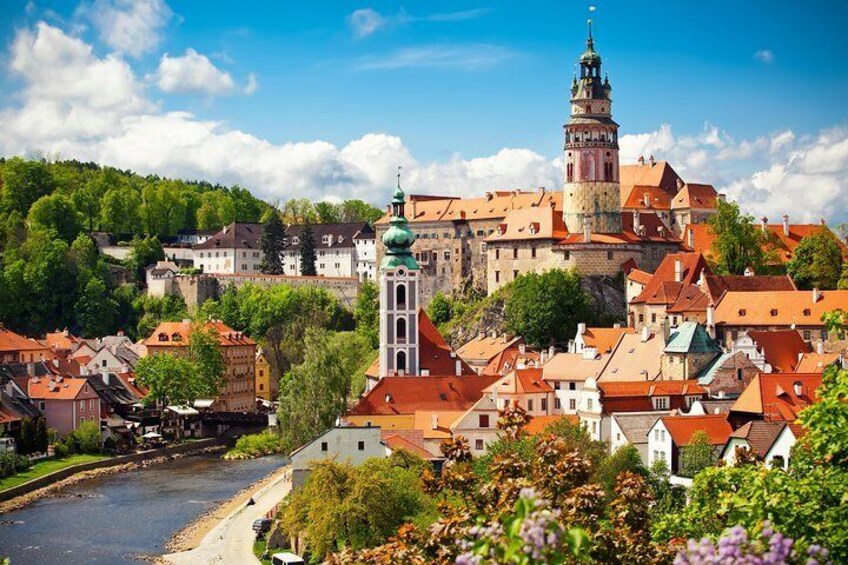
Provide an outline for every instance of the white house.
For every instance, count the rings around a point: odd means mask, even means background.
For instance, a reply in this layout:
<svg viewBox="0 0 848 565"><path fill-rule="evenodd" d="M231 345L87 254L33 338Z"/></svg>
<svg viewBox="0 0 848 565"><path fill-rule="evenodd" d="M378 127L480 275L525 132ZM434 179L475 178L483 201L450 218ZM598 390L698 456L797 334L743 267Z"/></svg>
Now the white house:
<svg viewBox="0 0 848 565"><path fill-rule="evenodd" d="M730 437L720 457L729 465L736 464L737 449L750 451L769 466L787 469L790 457L791 449L797 441L796 434L801 430L798 426L784 422L766 421L755 420L747 423L730 434Z"/></svg>
<svg viewBox="0 0 848 565"><path fill-rule="evenodd" d="M376 243L375 234L369 225L369 230L362 230L354 236L355 247L356 273L357 278L362 282L367 280L374 281L376 278Z"/></svg>
<svg viewBox="0 0 848 565"><path fill-rule="evenodd" d="M668 413L662 412L634 412L630 413L612 413L610 419L610 453L625 445L633 445L639 453L643 464L648 468L651 464L649 455L648 440L648 433L660 418Z"/></svg>
<svg viewBox="0 0 848 565"><path fill-rule="evenodd" d="M376 246L373 229L365 222L356 223L318 224L310 226L315 244L317 276L330 277L360 277L358 272L370 273L373 280L376 270ZM300 276L300 245L304 226L293 225L286 227L284 248L282 255L284 275Z"/></svg>
<svg viewBox="0 0 848 565"><path fill-rule="evenodd" d="M584 384L588 378L597 379L609 358L609 354L598 354L594 348L585 348L579 353L555 353L542 367L543 378L554 390L555 397L553 414L577 414L582 390Z"/></svg>
<svg viewBox="0 0 848 565"><path fill-rule="evenodd" d="M262 224L254 223L242 223L234 222L225 227L218 233L194 247L194 267L202 270L206 273L217 274L260 273L263 258L260 247Z"/></svg>
<svg viewBox="0 0 848 565"><path fill-rule="evenodd" d="M292 488L296 489L303 485L309 475L312 462L333 458L339 462L346 462L357 465L372 457L386 457L390 454L390 450L381 438L381 431L380 427L338 426L330 429L316 439L292 452L290 456L292 468Z"/></svg>
<svg viewBox="0 0 848 565"><path fill-rule="evenodd" d="M461 436L468 440L471 453L475 456L484 454L490 444L496 441L498 437L497 423L499 415L499 411L497 393L493 392L485 395L478 401L463 415L451 424L450 429L453 437Z"/></svg>
<svg viewBox="0 0 848 565"><path fill-rule="evenodd" d="M648 432L648 457L649 465L653 465L657 460L663 460L673 475L681 475L682 467L681 450L690 444L693 435L700 431L706 432L717 459L728 441L733 430L730 425L725 414L709 414L711 415L694 416L682 415L661 417Z"/></svg>

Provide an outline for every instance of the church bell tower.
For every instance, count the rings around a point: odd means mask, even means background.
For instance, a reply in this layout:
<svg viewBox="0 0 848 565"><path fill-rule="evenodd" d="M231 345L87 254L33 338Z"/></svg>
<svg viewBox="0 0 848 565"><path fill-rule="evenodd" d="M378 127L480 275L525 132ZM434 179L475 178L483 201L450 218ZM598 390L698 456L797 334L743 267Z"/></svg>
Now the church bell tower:
<svg viewBox="0 0 848 565"><path fill-rule="evenodd" d="M590 222L589 231L599 233L617 233L622 231L621 216L618 133L618 124L612 120L611 105L611 88L608 78L601 79L601 56L595 51L590 19L586 50L579 59L579 78L575 75L571 88L571 108L570 119L564 126L565 141L564 148L565 179L563 201L563 219L570 233L584 233L584 222Z"/></svg>

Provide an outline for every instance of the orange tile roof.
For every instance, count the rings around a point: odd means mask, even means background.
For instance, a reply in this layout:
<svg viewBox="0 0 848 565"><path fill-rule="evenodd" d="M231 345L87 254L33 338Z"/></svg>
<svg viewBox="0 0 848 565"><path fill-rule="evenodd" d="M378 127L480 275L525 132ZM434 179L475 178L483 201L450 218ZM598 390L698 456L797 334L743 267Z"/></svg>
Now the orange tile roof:
<svg viewBox="0 0 848 565"><path fill-rule="evenodd" d="M540 362L540 353L536 351L530 351L526 350L522 353L518 344L515 344L495 356L483 370L481 374L500 376L513 369L519 366L529 367L532 366L538 366Z"/></svg>
<svg viewBox="0 0 848 565"><path fill-rule="evenodd" d="M517 369L510 372L504 376L495 383L483 389L483 393L489 393L495 390L499 393L516 394L547 393L553 391L550 385L542 379L543 370L539 368L533 368L531 369Z"/></svg>
<svg viewBox="0 0 848 565"><path fill-rule="evenodd" d="M725 414L699 416L669 416L660 418L673 440L678 447L688 445L693 435L698 431L706 431L712 445L725 445L733 430L729 423Z"/></svg>
<svg viewBox="0 0 848 565"><path fill-rule="evenodd" d="M349 413L353 415L373 415L412 414L418 411L465 411L483 396L483 389L497 380L495 376L472 376L450 377L445 376L417 377L398 377L392 376L380 379L371 391L362 397L359 402Z"/></svg>
<svg viewBox="0 0 848 565"><path fill-rule="evenodd" d="M6 328L0 323L0 352L32 351L43 350L47 350L46 346L34 340L29 339Z"/></svg>
<svg viewBox="0 0 848 565"><path fill-rule="evenodd" d="M488 335L484 335L476 337L458 348L456 353L463 359L476 359L490 361L500 353L514 345L523 344L523 338L519 337L509 337L505 335L492 337Z"/></svg>
<svg viewBox="0 0 848 565"><path fill-rule="evenodd" d="M562 210L550 207L537 208L533 207L514 210L510 211L504 218L494 233L488 236L485 241L493 243L511 241L544 240L559 240L567 237L568 232L562 217Z"/></svg>
<svg viewBox="0 0 848 565"><path fill-rule="evenodd" d="M671 204L671 195L659 186L647 186L637 185L632 187L627 197L623 200L621 205L622 211L626 211L635 209L640 210L649 208L659 210L666 211L670 210ZM645 200L647 194L648 204L646 205Z"/></svg>
<svg viewBox="0 0 848 565"><path fill-rule="evenodd" d="M62 331L52 332L46 334L44 341L47 346L56 349L65 349L69 350L73 348L74 345L80 342L80 338L72 335L66 330Z"/></svg>
<svg viewBox="0 0 848 565"><path fill-rule="evenodd" d="M602 354L594 359L585 359L582 353L557 353L542 366L543 378L550 381L567 380L584 380L590 377L597 379L606 365L610 356L607 354Z"/></svg>
<svg viewBox="0 0 848 565"><path fill-rule="evenodd" d="M599 382L622 381L634 381L641 380L652 381L658 378L660 374L662 353L665 345L662 337L656 334L651 334L647 341L643 342L641 334L629 334L623 334L599 378Z"/></svg>
<svg viewBox="0 0 848 565"><path fill-rule="evenodd" d="M628 273L627 278L639 284L647 285L653 276L653 274L637 269L633 269Z"/></svg>
<svg viewBox="0 0 848 565"><path fill-rule="evenodd" d="M631 305L640 303L673 305L684 286L696 284L702 272L709 271L706 261L700 253L671 253L666 255L641 293L631 301ZM677 260L681 261L682 270L680 282L675 281L676 264Z"/></svg>
<svg viewBox="0 0 848 565"><path fill-rule="evenodd" d="M671 166L665 161L659 161L652 165L648 163L641 165L636 164L628 165L620 165L620 172L621 200L624 202L634 186L654 186L662 188L670 195L674 195L677 191L677 182L680 178Z"/></svg>
<svg viewBox="0 0 848 565"><path fill-rule="evenodd" d="M658 381L640 381L598 382L597 387L602 392L604 397L641 397L664 396L679 396L703 394L708 392L694 380L663 380Z"/></svg>
<svg viewBox="0 0 848 565"><path fill-rule="evenodd" d="M822 378L821 374L779 373L759 373L748 385L736 401L731 410L737 412L760 415L766 420L794 422L802 409L818 400L818 389ZM800 384L801 394L796 394L795 387L796 383Z"/></svg>
<svg viewBox="0 0 848 565"><path fill-rule="evenodd" d="M75 400L88 382L86 378L62 378L61 382L46 377L28 378L27 385L27 393L30 398L41 400Z"/></svg>
<svg viewBox="0 0 848 565"><path fill-rule="evenodd" d="M575 425L579 424L579 417L574 414L560 414L562 415L538 416L532 416L529 421L522 429L531 436L537 435L545 431L553 423L558 421L564 419Z"/></svg>
<svg viewBox="0 0 848 565"><path fill-rule="evenodd" d="M402 449L408 452L428 460L434 457L423 445L423 434L418 430L413 430L419 434L418 442L405 433L399 433L396 431L389 431L380 433L384 442L392 451L396 451Z"/></svg>
<svg viewBox="0 0 848 565"><path fill-rule="evenodd" d="M791 372L798 363L800 355L811 352L811 347L802 338L798 331L789 329L787 330L763 331L749 331L748 336L756 343L758 351L762 352L766 362L773 367L773 372Z"/></svg>
<svg viewBox="0 0 848 565"><path fill-rule="evenodd" d="M666 309L668 313L705 312L709 304L709 297L707 293L703 292L699 286L695 285L684 285L680 290L674 303Z"/></svg>
<svg viewBox="0 0 848 565"><path fill-rule="evenodd" d="M635 333L635 329L628 327L621 327L619 328L587 328L582 337L585 345L589 347L595 347L600 354L611 352L620 339L622 335Z"/></svg>
<svg viewBox="0 0 848 565"><path fill-rule="evenodd" d="M754 276L734 275L719 275L708 273L703 276L702 288L707 292L712 303L716 304L724 293L729 291L746 292L769 291L788 291L797 289L791 278L787 275L758 275Z"/></svg>
<svg viewBox="0 0 848 565"><path fill-rule="evenodd" d="M848 309L848 290L820 291L817 302L813 302L813 291L730 292L726 292L715 308L714 320L716 325L767 326L823 326L822 317L824 313L839 309Z"/></svg>
<svg viewBox="0 0 848 565"><path fill-rule="evenodd" d="M460 356L456 355L427 315L423 308L418 309L419 359L419 366L421 370L429 370L429 375L436 376L456 375L456 362L460 361L460 374L465 375L477 375L474 371Z"/></svg>
<svg viewBox="0 0 848 565"><path fill-rule="evenodd" d="M144 342L144 346L163 347L181 347L189 345L192 322L188 321L179 322L162 322ZM207 321L202 327L213 330L219 335L219 346L235 346L256 345L256 342L242 332L238 332L220 321ZM160 339L161 335L166 339Z"/></svg>
<svg viewBox="0 0 848 565"><path fill-rule="evenodd" d="M798 373L822 373L824 369L837 362L842 357L837 353L817 353L813 352L803 354L794 371Z"/></svg>
<svg viewBox="0 0 848 565"><path fill-rule="evenodd" d="M712 185L706 184L685 184L683 188L675 195L671 202L671 209L684 209L688 208L703 209L715 209L718 193Z"/></svg>
<svg viewBox="0 0 848 565"><path fill-rule="evenodd" d="M452 436L451 429L451 425L464 415L467 411L445 410L415 410L413 417L413 428L422 432L424 439L448 439ZM433 426L434 417L436 421L436 427Z"/></svg>

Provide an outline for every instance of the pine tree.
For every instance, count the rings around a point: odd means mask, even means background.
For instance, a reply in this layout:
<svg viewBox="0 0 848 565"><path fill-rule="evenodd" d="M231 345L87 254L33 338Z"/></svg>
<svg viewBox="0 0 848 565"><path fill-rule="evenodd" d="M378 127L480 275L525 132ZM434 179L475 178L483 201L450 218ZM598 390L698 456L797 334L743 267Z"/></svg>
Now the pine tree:
<svg viewBox="0 0 848 565"><path fill-rule="evenodd" d="M300 274L303 276L317 276L316 263L317 258L316 256L314 235L311 226L307 224L303 228L300 234L299 248L300 264Z"/></svg>
<svg viewBox="0 0 848 565"><path fill-rule="evenodd" d="M34 435L34 443L33 448L35 452L46 453L48 448L49 438L48 430L46 420L43 416L36 420Z"/></svg>
<svg viewBox="0 0 848 565"><path fill-rule="evenodd" d="M27 417L23 419L21 424L20 439L17 447L18 453L25 455L32 454L35 450L35 426L32 420Z"/></svg>
<svg viewBox="0 0 848 565"><path fill-rule="evenodd" d="M261 250L263 254L263 261L261 267L262 272L267 274L278 275L284 274L284 267L282 261L282 253L284 245L285 228L280 218L279 214L274 211L263 225L261 240Z"/></svg>

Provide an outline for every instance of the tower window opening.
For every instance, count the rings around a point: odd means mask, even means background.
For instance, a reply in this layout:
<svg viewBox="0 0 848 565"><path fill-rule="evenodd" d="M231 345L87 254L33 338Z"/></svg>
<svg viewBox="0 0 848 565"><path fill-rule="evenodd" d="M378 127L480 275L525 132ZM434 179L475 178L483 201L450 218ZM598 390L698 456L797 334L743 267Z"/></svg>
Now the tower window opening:
<svg viewBox="0 0 848 565"><path fill-rule="evenodd" d="M407 356L405 351L399 351L396 356L396 371L399 373L405 373L407 370Z"/></svg>
<svg viewBox="0 0 848 565"><path fill-rule="evenodd" d="M407 326L406 319L401 317L396 320L396 336L397 342L401 344L405 344L407 340Z"/></svg>
<svg viewBox="0 0 848 565"><path fill-rule="evenodd" d="M400 284L396 288L396 307L400 309L406 309L406 285Z"/></svg>

